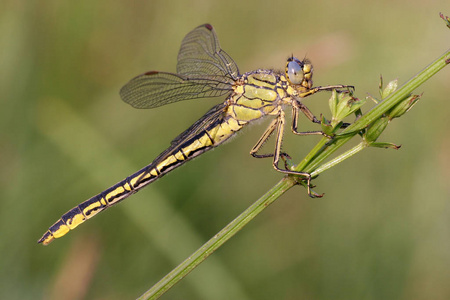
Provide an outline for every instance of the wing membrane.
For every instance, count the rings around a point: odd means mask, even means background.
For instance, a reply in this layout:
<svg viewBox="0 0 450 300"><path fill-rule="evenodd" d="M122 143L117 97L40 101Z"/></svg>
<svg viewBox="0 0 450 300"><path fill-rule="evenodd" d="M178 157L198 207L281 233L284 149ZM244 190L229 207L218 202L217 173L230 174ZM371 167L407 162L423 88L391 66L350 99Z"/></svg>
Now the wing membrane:
<svg viewBox="0 0 450 300"><path fill-rule="evenodd" d="M235 81L239 75L239 71L237 65L227 53L221 49L217 36L213 27L209 24L205 24L196 28L185 36L182 42L178 56L177 73L187 75L219 75L231 81Z"/></svg>
<svg viewBox="0 0 450 300"><path fill-rule="evenodd" d="M153 108L167 104L184 100L211 97L215 97L225 95L231 92L233 84L239 74L238 67L227 53L221 49L213 27L209 23L198 27L186 35L183 41L178 55L177 74L172 73L151 71L134 78L121 89L120 93L122 100L136 108Z"/></svg>
<svg viewBox="0 0 450 300"><path fill-rule="evenodd" d="M198 98L215 97L230 93L232 88L230 83L226 81L220 76L201 76L195 77L163 72L148 72L133 79L120 90L121 99L136 108L153 108L178 101Z"/></svg>

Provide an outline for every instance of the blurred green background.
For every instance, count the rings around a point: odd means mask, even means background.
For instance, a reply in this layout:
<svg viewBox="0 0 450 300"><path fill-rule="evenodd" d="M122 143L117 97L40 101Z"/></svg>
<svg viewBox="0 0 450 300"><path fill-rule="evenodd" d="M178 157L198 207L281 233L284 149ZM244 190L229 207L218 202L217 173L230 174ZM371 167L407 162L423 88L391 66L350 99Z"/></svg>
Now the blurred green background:
<svg viewBox="0 0 450 300"><path fill-rule="evenodd" d="M37 239L66 211L143 167L168 146L170 141L221 99L208 99L174 104L153 110L135 110L121 101L117 90L133 77L148 70L175 71L177 53L183 36L196 26L208 22L214 25L222 46L237 62L242 73L259 68L283 69L287 57L292 54L312 59L315 69L315 85L355 84L357 97L377 96L380 73L386 81L397 78L403 83L450 47L450 32L438 16L439 12L450 15L450 3L444 0L428 1L179 1L6 1L0 3L0 174L1 178L0 219L0 299L133 299L145 291L276 183L282 176L273 170L270 161L253 159L248 153L267 125L268 120L247 129L232 141L186 165L46 247L36 244ZM316 192L327 193L323 199L309 199L302 187L292 189L167 294L163 299L450 299L450 117L450 71L447 67L421 87L423 98L408 114L392 123L379 140L403 145L400 151L369 149L325 173L315 180ZM284 148L298 162L319 138L294 136L287 131ZM329 116L327 93L320 93L304 101L314 113ZM301 129L315 128L303 117Z"/></svg>

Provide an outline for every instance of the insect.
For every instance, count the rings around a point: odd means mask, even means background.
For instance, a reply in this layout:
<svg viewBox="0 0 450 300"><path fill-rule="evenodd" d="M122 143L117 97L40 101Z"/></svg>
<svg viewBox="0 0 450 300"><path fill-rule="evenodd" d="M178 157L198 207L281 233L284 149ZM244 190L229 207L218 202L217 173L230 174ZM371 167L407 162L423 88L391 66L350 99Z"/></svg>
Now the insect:
<svg viewBox="0 0 450 300"><path fill-rule="evenodd" d="M297 127L300 110L311 122L321 123L300 100L319 91L353 87L344 85L335 85L320 87L312 87L313 66L309 60L300 60L294 57L288 58L284 72L261 69L241 74L235 62L220 46L214 28L209 24L204 24L189 32L183 40L178 54L177 73L151 71L135 77L120 90L121 99L135 108L153 108L183 100L212 97L227 96L225 101L213 107L202 117L172 141L170 146L149 165L95 196L83 202L63 215L37 242L45 245L62 236L96 214L119 202L193 158L223 143L249 123L267 116L274 116L273 120L249 153L256 158L272 158L274 168L280 172L304 177L310 187L311 176L307 173L292 171L278 166L279 160L289 156L281 151L282 138L284 133L285 117L282 105L291 105L293 115L292 130L295 134L302 135L325 134L320 131L298 132ZM257 154L261 147L275 131L275 151L269 154Z"/></svg>

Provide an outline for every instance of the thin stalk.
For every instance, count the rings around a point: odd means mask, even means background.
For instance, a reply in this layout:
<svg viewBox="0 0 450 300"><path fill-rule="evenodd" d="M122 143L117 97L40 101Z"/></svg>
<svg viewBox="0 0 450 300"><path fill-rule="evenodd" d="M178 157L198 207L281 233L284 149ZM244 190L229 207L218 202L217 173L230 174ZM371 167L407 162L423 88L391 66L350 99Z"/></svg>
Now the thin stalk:
<svg viewBox="0 0 450 300"><path fill-rule="evenodd" d="M281 180L272 188L249 207L235 219L185 260L140 297L137 299L157 299L169 289L187 275L210 255L233 236L260 213L294 185L296 184L295 181L286 177Z"/></svg>
<svg viewBox="0 0 450 300"><path fill-rule="evenodd" d="M311 177L315 177L327 170L331 168L361 151L367 147L367 144L363 142L359 143L359 144L347 151L330 161L321 165L321 166L312 172L311 173Z"/></svg>

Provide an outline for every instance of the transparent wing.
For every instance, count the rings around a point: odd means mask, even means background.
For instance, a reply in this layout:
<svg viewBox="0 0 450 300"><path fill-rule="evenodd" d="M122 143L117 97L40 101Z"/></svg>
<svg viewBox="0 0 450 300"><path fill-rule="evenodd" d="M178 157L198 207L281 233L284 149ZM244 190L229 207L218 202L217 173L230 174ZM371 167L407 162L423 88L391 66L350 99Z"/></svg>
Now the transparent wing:
<svg viewBox="0 0 450 300"><path fill-rule="evenodd" d="M227 53L221 49L217 36L213 27L209 24L205 24L196 28L185 36L182 42L178 56L177 73L185 75L214 75L221 76L231 81L235 81L239 75L239 71L237 65Z"/></svg>
<svg viewBox="0 0 450 300"><path fill-rule="evenodd" d="M121 99L136 108L153 108L167 104L184 100L200 98L223 96L230 93L232 89L232 85L239 76L238 67L228 54L221 50L215 31L211 25L207 24L198 27L186 35L183 41L178 55L177 74L163 72L151 71L136 77L124 86L120 91Z"/></svg>
<svg viewBox="0 0 450 300"><path fill-rule="evenodd" d="M228 81L224 81L222 77L206 76L201 76L195 77L163 72L152 71L134 78L120 90L120 96L125 102L136 108L153 108L167 104L183 100L199 98L214 97L230 93L232 89L231 85Z"/></svg>
<svg viewBox="0 0 450 300"><path fill-rule="evenodd" d="M221 103L211 108L211 109L203 116L192 125L186 130L175 138L171 143L172 145L176 145L191 138L195 136L205 129L208 126L214 123L221 123L223 120L227 106L225 103Z"/></svg>

